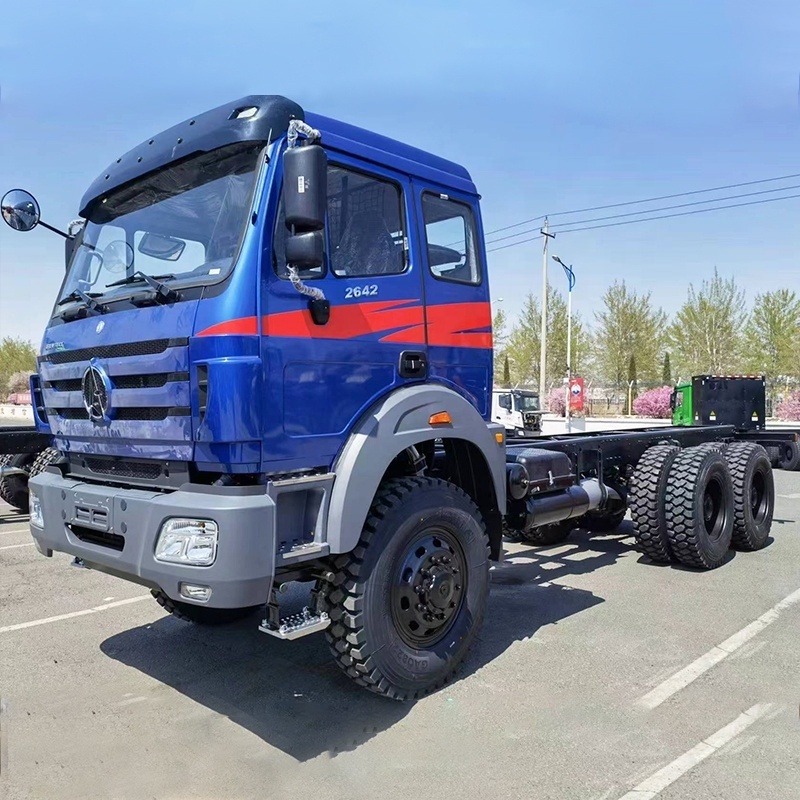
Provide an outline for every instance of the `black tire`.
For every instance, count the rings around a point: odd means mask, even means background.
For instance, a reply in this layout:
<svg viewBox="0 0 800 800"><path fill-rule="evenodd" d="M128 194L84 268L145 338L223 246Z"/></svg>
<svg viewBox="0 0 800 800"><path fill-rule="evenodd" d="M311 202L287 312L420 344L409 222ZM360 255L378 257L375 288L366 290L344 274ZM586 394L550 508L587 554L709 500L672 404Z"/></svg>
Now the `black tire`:
<svg viewBox="0 0 800 800"><path fill-rule="evenodd" d="M16 475L0 478L0 499L21 511L28 511L28 474L23 475ZM6 466L21 468L27 472L35 460L37 454L31 453L11 455L5 463Z"/></svg>
<svg viewBox="0 0 800 800"><path fill-rule="evenodd" d="M716 568L724 562L731 543L734 519L733 483L724 455L711 448L700 447L683 450L675 458L669 471L665 496L665 513L666 529L672 553L684 565L706 570Z"/></svg>
<svg viewBox="0 0 800 800"><path fill-rule="evenodd" d="M566 540L572 531L576 528L580 520L568 520L535 527L524 531L519 531L520 540L526 543L540 546L557 544Z"/></svg>
<svg viewBox="0 0 800 800"><path fill-rule="evenodd" d="M781 453L778 461L778 465L780 469L788 471L795 471L800 470L800 443L796 442L790 442L782 447Z"/></svg>
<svg viewBox="0 0 800 800"><path fill-rule="evenodd" d="M413 477L388 480L380 486L355 550L336 559L333 587L329 595L331 625L325 634L335 659L342 670L358 684L374 692L398 700L416 699L437 689L453 677L472 644L483 620L489 589L488 536L478 508L460 488L440 479Z"/></svg>
<svg viewBox="0 0 800 800"><path fill-rule="evenodd" d="M593 533L611 533L617 531L625 517L627 510L624 506L622 508L613 510L595 511L590 511L575 521L579 526Z"/></svg>
<svg viewBox="0 0 800 800"><path fill-rule="evenodd" d="M249 616L263 606L257 606L237 608L215 608L195 605L173 600L157 590L151 590L152 595L161 607L175 617L184 621L204 626L219 626L236 622Z"/></svg>
<svg viewBox="0 0 800 800"><path fill-rule="evenodd" d="M629 489L628 500L636 540L643 553L656 563L667 564L672 562L672 554L666 528L665 509L665 495L670 468L681 448L673 445L657 445L647 449L640 459L632 476Z"/></svg>
<svg viewBox="0 0 800 800"><path fill-rule="evenodd" d="M733 482L734 498L734 521L732 537L732 544L737 550L754 551L763 548L769 538L774 510L775 496L773 475L768 454L760 445L750 442L737 442L730 445L725 454Z"/></svg>
<svg viewBox="0 0 800 800"><path fill-rule="evenodd" d="M29 479L46 470L50 466L62 460L63 456L56 448L46 448L37 456L30 469L29 474Z"/></svg>

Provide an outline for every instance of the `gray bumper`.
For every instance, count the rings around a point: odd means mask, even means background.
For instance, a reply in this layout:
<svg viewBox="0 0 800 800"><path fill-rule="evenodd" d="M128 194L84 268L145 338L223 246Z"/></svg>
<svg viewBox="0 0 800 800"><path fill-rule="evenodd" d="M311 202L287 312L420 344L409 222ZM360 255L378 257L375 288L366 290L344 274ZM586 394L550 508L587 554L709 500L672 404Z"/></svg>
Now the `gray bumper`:
<svg viewBox="0 0 800 800"><path fill-rule="evenodd" d="M216 607L245 607L266 602L271 589L275 566L275 502L264 493L217 491L212 487L186 488L167 494L143 490L107 487L84 483L47 471L30 479L29 488L41 501L44 527L30 526L39 552L59 551L80 557L88 566L161 591L172 599L188 602L179 592L180 582L210 586L213 592L206 605ZM156 540L163 522L172 517L208 518L218 523L219 537L216 560L211 566L203 567L159 562L154 557ZM99 540L123 548L116 550Z"/></svg>

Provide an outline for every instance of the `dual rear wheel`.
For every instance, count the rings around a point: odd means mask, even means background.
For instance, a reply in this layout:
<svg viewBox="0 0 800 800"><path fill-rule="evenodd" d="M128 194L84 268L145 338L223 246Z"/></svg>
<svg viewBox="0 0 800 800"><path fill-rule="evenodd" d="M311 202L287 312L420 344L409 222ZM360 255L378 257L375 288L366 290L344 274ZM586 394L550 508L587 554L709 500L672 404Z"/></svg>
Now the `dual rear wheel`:
<svg viewBox="0 0 800 800"><path fill-rule="evenodd" d="M731 547L750 551L762 548L768 541L774 508L774 483L769 458L763 447L753 443L737 442L728 445L709 444L683 450L671 445L660 445L649 449L640 460L631 481L629 501L636 538L643 552L658 564L676 560L687 566L703 569L713 569L724 562Z"/></svg>

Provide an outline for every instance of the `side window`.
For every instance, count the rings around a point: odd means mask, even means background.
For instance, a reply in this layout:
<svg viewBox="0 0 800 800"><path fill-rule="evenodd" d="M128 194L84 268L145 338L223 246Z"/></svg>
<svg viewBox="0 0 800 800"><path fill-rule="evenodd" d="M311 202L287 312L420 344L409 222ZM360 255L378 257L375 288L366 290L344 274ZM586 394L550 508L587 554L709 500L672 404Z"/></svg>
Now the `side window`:
<svg viewBox="0 0 800 800"><path fill-rule="evenodd" d="M481 276L477 245L476 226L473 210L466 204L452 200L446 195L425 192L422 197L422 203L426 237L429 267L434 276L441 279L471 284L480 284Z"/></svg>
<svg viewBox="0 0 800 800"><path fill-rule="evenodd" d="M406 268L405 231L400 187L389 181L331 164L328 170L327 229L331 270L339 277L379 276L403 273Z"/></svg>
<svg viewBox="0 0 800 800"><path fill-rule="evenodd" d="M499 396L499 405L504 409L511 411L512 407L511 396L512 395L506 394Z"/></svg>
<svg viewBox="0 0 800 800"><path fill-rule="evenodd" d="M337 277L361 277L399 274L406 270L406 236L400 187L393 182L331 164L328 169L327 221L326 226L326 261ZM277 216L273 240L273 263L276 273L283 278L288 276L285 258L285 241L287 233L282 201ZM322 267L300 272L303 278L323 277L325 271Z"/></svg>

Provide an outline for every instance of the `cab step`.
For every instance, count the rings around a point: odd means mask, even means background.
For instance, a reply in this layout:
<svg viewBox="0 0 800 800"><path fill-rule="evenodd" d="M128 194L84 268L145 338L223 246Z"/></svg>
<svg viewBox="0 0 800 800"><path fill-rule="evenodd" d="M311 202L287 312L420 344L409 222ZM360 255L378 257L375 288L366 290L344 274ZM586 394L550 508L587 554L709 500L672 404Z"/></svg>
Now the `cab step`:
<svg viewBox="0 0 800 800"><path fill-rule="evenodd" d="M276 625L268 619L264 619L259 627L260 631L284 640L294 640L326 629L330 623L330 616L325 612L315 614L306 606L301 613L289 616L280 620Z"/></svg>

